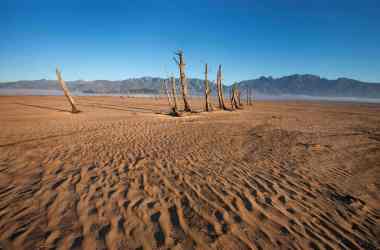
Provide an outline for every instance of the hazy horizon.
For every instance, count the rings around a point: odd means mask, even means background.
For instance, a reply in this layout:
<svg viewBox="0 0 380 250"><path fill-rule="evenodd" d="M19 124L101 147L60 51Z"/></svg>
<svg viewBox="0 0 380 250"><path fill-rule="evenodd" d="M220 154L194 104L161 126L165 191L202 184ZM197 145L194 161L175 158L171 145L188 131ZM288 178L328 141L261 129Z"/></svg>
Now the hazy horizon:
<svg viewBox="0 0 380 250"><path fill-rule="evenodd" d="M339 76L334 78L330 78L319 75L310 74L306 73L302 74L297 73L293 73L293 74L278 76L278 77L271 75L263 75L248 79L243 79L239 81L234 81L237 82L241 82L256 79L258 79L262 77L271 78L277 79L290 76L299 75L311 75L319 77L322 79L332 80L336 80L341 78L345 78L354 80L367 83L380 84L380 80L379 82L375 82L365 81L361 79L351 78L344 76ZM138 77L132 76L121 79L109 80L111 79L63 79L68 82L83 81L89 82L94 81L121 81L133 79L150 78L155 78L168 79L171 75L166 77L164 76L155 76L146 75ZM55 81L58 79L52 78L41 78L39 79L21 79L10 81L0 81L0 84L5 83L21 81L33 81L44 80L51 81ZM190 76L187 76L188 79L197 79L201 80L205 77L200 76L199 78ZM235 82L223 82L223 84L229 86L233 84ZM209 81L215 81L214 77L209 77ZM175 78L178 79L178 75L174 75Z"/></svg>
<svg viewBox="0 0 380 250"><path fill-rule="evenodd" d="M266 100L271 101L328 101L337 102L370 103L377 104L375 103L380 103L380 99L376 98L355 97L323 96L300 95L298 94L285 94L273 95L256 92L254 96L255 100L264 101ZM63 90L53 90L31 89L0 89L0 96L64 96ZM141 97L156 97L159 95L149 94L142 94L120 93L93 93L75 92L71 92L75 96L118 96ZM204 97L200 95L195 95L189 98L195 97L197 98L199 97Z"/></svg>

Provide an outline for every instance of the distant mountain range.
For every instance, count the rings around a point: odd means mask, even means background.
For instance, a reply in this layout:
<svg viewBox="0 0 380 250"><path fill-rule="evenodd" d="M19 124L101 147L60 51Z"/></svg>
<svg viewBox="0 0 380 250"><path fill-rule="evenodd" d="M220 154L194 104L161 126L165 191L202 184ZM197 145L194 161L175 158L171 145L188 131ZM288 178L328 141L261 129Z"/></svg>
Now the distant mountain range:
<svg viewBox="0 0 380 250"><path fill-rule="evenodd" d="M119 80L113 81L105 80L83 81L84 80L70 81L66 81L67 84L72 92L78 92L92 94L158 94L163 92L162 86L165 79L157 77L142 77L140 78L134 78L123 80ZM11 82L6 82L0 83L0 89L22 89L45 90L62 90L56 80L50 80L42 79L40 80L26 80ZM188 84L191 94L200 94L203 90L203 80L197 79L188 79ZM178 79L176 79L177 83Z"/></svg>
<svg viewBox="0 0 380 250"><path fill-rule="evenodd" d="M279 78L265 77L261 77L257 79L243 81L238 84L243 87L248 86L263 94L278 95L288 94L291 95L302 95L328 97L346 97L369 98L380 98L380 83L369 83L347 78L339 78L335 80L330 80L313 75L301 75L297 74Z"/></svg>
<svg viewBox="0 0 380 250"><path fill-rule="evenodd" d="M302 75L297 74L279 78L263 77L256 79L242 81L238 83L241 89L252 88L257 93L267 95L299 95L325 97L344 97L367 98L380 98L380 83L368 83L346 78L339 78L335 80L331 80L308 74ZM92 94L157 94L162 93L162 88L163 78L153 77L142 77L116 81L101 80L89 81L80 80L76 81L66 81L71 91ZM41 79L41 80L6 82L0 83L0 89L22 89L45 90L61 90L56 80ZM203 94L203 79L188 79L188 83L191 95L199 95ZM215 94L215 84L211 82L212 88ZM229 87L225 85L225 92L229 91Z"/></svg>

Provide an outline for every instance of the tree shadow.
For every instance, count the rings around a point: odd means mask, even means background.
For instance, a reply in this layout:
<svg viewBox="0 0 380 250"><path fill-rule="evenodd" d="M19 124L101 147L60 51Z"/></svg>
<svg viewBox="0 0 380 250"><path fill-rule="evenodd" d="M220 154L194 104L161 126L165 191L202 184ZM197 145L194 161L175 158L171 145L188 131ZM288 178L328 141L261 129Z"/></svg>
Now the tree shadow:
<svg viewBox="0 0 380 250"><path fill-rule="evenodd" d="M125 109L123 108L132 109L145 110L147 111L154 112L157 110L140 107L138 107L123 105L118 105L106 103L99 103L89 102L86 104L92 104L104 106L109 106L119 108Z"/></svg>
<svg viewBox="0 0 380 250"><path fill-rule="evenodd" d="M109 109L123 111L131 112L148 113L152 113L156 114L161 113L161 111L152 109L138 107L122 106L118 105L101 103L90 103L82 104L84 103L79 103L79 105L83 106L99 108L105 109Z"/></svg>
<svg viewBox="0 0 380 250"><path fill-rule="evenodd" d="M71 110L61 109L52 107L37 105L33 104L17 103L11 103L13 104L20 105L24 106L37 108L41 109L45 109L50 110L62 112L67 112L71 113Z"/></svg>
<svg viewBox="0 0 380 250"><path fill-rule="evenodd" d="M75 131L67 133L61 134L50 135L42 137L37 138L33 138L19 141L3 144L0 144L0 148L4 147L15 146L20 144L32 142L45 140L57 138L70 136L78 134L88 133L92 133L96 131L105 130L109 129L107 126L106 128L88 129L90 130L82 131Z"/></svg>

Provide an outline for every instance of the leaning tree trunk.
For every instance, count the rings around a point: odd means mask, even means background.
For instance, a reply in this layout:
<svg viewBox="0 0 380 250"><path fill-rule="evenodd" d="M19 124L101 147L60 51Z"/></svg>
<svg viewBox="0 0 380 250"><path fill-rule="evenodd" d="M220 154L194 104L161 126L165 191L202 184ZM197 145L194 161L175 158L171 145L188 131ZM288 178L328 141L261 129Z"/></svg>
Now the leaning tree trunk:
<svg viewBox="0 0 380 250"><path fill-rule="evenodd" d="M67 88L66 84L62 78L60 70L57 67L56 71L57 79L62 88L64 92L64 94L68 100L70 104L72 109L71 112L73 113L77 113L81 112L77 108L73 98L72 97L70 93L68 88Z"/></svg>
<svg viewBox="0 0 380 250"><path fill-rule="evenodd" d="M187 95L188 95L188 91L186 79L185 70L185 64L184 59L183 52L184 51L180 50L175 54L179 57L179 62L175 59L179 67L180 79L181 89L184 105L184 111L187 112L192 112L191 107L189 103Z"/></svg>
<svg viewBox="0 0 380 250"><path fill-rule="evenodd" d="M208 80L208 64L205 64L205 80L204 84L205 84L204 88L205 94L205 109L207 112L212 111L212 104L210 99L211 95L211 91Z"/></svg>

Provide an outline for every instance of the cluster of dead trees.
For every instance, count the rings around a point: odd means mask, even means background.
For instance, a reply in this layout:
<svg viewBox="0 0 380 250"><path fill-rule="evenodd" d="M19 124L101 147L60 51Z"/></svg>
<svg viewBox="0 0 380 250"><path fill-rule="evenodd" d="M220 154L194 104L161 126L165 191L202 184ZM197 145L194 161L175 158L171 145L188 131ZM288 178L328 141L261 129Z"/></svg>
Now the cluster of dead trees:
<svg viewBox="0 0 380 250"><path fill-rule="evenodd" d="M237 83L233 84L231 88L230 99L231 104L229 109L225 102L223 86L222 81L222 67L220 64L218 67L216 81L216 92L218 104L218 108L221 110L229 110L240 109L244 106L241 100L241 93L239 87ZM178 58L173 58L177 65L179 69L179 80L180 88L184 106L183 112L192 112L191 106L188 100L188 88L186 79L184 55L182 50L175 53ZM170 108L170 114L175 116L179 116L179 109L176 91L177 88L175 78L171 77L170 79L164 81L163 87L165 90ZM206 62L205 66L204 93L204 110L208 112L213 111L214 107L212 103L212 99L211 88L208 78L208 65ZM253 101L252 94L252 89L247 88L247 105L252 105Z"/></svg>
<svg viewBox="0 0 380 250"><path fill-rule="evenodd" d="M241 109L243 105L241 101L241 95L239 87L237 83L234 83L231 88L230 98L231 108L227 108L225 103L223 86L222 81L222 68L220 64L218 67L216 81L216 87L218 106L220 110L228 110ZM178 56L173 58L179 69L179 78L180 90L183 102L184 112L192 112L192 108L189 101L188 93L188 89L185 71L185 65L184 55L182 50L178 50L174 55ZM179 116L179 107L178 102L176 81L174 77L172 77L165 81L162 87L166 93L170 109L170 114L174 116ZM213 111L214 107L212 101L211 87L208 78L208 64L205 64L204 97L205 100L204 105L204 110L208 112ZM58 82L62 88L67 99L71 106L71 113L79 113L80 111L77 107L62 77L60 71L57 67L56 73ZM251 88L247 88L247 105L252 105L253 101Z"/></svg>

